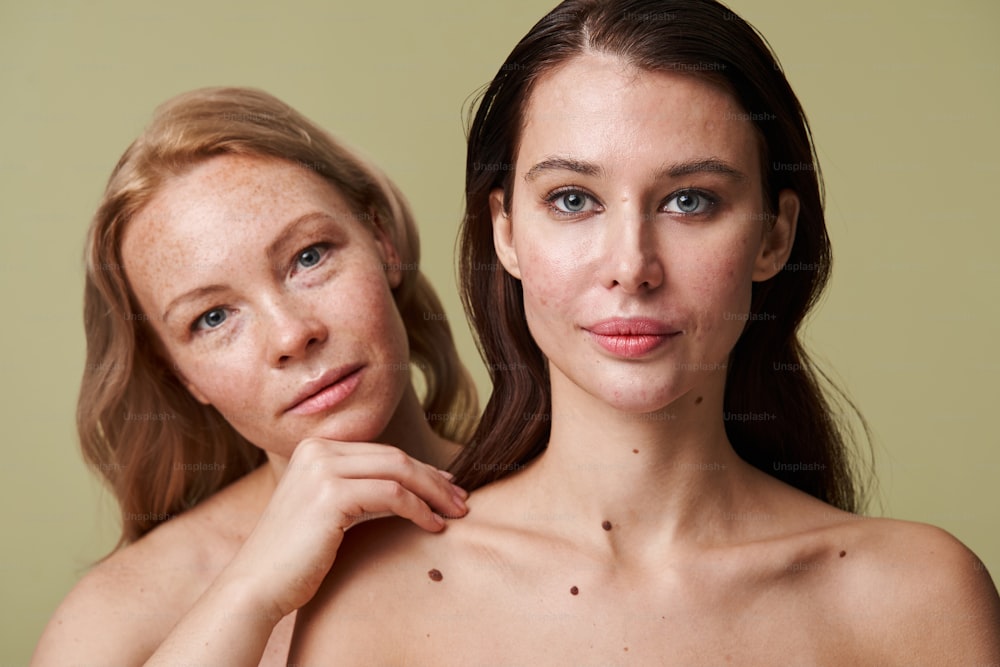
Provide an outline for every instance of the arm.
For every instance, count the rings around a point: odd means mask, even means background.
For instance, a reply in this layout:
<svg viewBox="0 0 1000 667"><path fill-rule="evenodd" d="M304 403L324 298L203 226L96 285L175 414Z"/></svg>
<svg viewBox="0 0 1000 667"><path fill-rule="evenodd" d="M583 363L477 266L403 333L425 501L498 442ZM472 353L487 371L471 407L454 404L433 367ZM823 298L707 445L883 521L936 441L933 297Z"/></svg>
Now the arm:
<svg viewBox="0 0 1000 667"><path fill-rule="evenodd" d="M298 445L262 517L240 551L178 623L145 664L150 665L202 664L258 665L276 624L311 599L333 562L346 529L376 516L396 514L429 531L440 531L444 523L430 508L449 515L464 515L463 492L450 484L444 473L388 446L310 439ZM63 664L68 657L93 657L90 649L110 633L91 613L72 633L65 629L46 632L33 660L33 665ZM124 650L129 632L112 632L116 646L105 647L99 654L111 656L117 665L137 652ZM125 664L142 664L133 659Z"/></svg>
<svg viewBox="0 0 1000 667"><path fill-rule="evenodd" d="M378 445L310 440L299 444L264 515L238 555L165 640L146 665L170 665L195 661L203 664L258 665L275 624L311 599L334 561L346 529L373 517L396 513L428 531L437 532L445 525L427 503L446 515L464 515L464 503L454 497L460 492L434 467L419 462L396 449Z"/></svg>

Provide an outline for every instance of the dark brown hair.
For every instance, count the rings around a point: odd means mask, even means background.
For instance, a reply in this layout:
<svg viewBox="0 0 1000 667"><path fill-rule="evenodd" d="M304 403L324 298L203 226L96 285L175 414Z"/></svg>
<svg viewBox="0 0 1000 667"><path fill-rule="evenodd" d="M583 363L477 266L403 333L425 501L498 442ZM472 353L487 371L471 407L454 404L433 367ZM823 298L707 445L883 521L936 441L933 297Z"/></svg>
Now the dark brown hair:
<svg viewBox="0 0 1000 667"><path fill-rule="evenodd" d="M509 205L524 111L537 79L574 57L590 51L615 55L643 70L686 73L722 85L741 106L758 131L766 213L776 210L780 190L792 189L802 202L794 245L785 267L771 279L753 285L751 316L729 359L724 406L725 414L767 413L781 418L751 421L726 419L726 433L736 452L755 467L837 507L856 512L864 501L850 446L854 432L840 417L839 404L856 413L852 405L810 361L798 338L799 326L823 290L830 274L831 252L824 219L822 181L807 120L796 97L765 40L745 21L713 0L567 0L543 17L516 46L481 97L469 130L466 172L466 209L460 236L462 298L495 387L472 441L454 467L457 483L471 490L519 468L543 451L549 438L551 401L545 358L530 335L524 315L521 285L500 265L493 245L489 196L494 188L503 188L506 209ZM835 391L828 396L822 389L825 383ZM753 317L753 313L769 313L777 317Z"/></svg>
<svg viewBox="0 0 1000 667"><path fill-rule="evenodd" d="M343 196L359 219L382 227L399 252L403 278L393 294L407 331L412 363L422 371L427 389L422 403L433 429L446 438L464 442L470 434L477 401L473 383L459 359L447 321L424 314L443 310L434 290L419 269L419 245L415 224L404 197L386 176L292 108L265 92L246 88L207 88L178 95L158 108L151 123L124 153L112 173L87 237L84 311L87 357L77 408L77 427L85 460L105 479L121 506L122 530L118 546L132 542L172 516L191 507L264 462L264 452L241 436L213 407L202 405L189 394L159 350L155 333L142 318L123 266L120 244L130 219L143 209L168 180L219 154L262 155L292 162L315 171ZM195 463L211 462L192 471Z"/></svg>

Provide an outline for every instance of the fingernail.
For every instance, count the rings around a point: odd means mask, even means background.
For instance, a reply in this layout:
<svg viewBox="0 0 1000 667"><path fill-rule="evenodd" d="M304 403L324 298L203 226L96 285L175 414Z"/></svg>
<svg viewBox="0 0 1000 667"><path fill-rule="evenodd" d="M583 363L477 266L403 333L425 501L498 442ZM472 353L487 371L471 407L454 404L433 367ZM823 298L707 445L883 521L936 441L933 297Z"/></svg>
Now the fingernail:
<svg viewBox="0 0 1000 667"><path fill-rule="evenodd" d="M463 499L467 499L469 495L467 491L460 487L456 485L452 484L453 489L453 493Z"/></svg>
<svg viewBox="0 0 1000 667"><path fill-rule="evenodd" d="M468 510L467 506L463 498L456 494L453 495L453 500L456 506L463 513L467 512Z"/></svg>
<svg viewBox="0 0 1000 667"><path fill-rule="evenodd" d="M441 516L435 513L432 513L433 520L438 524L438 525L443 527L446 523L446 520Z"/></svg>
<svg viewBox="0 0 1000 667"><path fill-rule="evenodd" d="M443 476L450 481L451 481L455 478L453 474L449 472L444 470L438 469L438 472Z"/></svg>

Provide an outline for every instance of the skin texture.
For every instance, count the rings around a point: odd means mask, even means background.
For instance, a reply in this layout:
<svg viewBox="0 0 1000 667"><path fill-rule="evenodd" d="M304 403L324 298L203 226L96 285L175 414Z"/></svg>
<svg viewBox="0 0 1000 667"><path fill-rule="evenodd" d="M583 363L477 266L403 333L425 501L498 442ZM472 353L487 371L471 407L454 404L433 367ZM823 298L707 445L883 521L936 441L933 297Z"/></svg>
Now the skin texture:
<svg viewBox="0 0 1000 667"><path fill-rule="evenodd" d="M122 247L127 274L148 322L158 336L163 356L198 400L214 406L248 439L267 451L268 463L93 567L56 611L37 648L32 664L175 664L285 665L295 611L310 599L333 562L346 530L370 518L393 514L409 518L426 531L441 531L445 521L434 513L463 516L465 494L441 471L458 449L431 431L410 381L406 332L391 293L400 279L398 253L384 234L352 213L339 193L313 172L295 164L261 157L225 156L208 159L167 183L127 229ZM355 372L339 402L305 415L289 411L306 385L331 369ZM194 290L195 298L176 300Z"/></svg>
<svg viewBox="0 0 1000 667"><path fill-rule="evenodd" d="M944 531L923 525L857 517L825 504L743 463L726 440L722 402L727 357L746 319L752 281L769 279L787 260L799 207L793 192L782 193L776 219L764 215L753 130L729 95L701 80L680 74L640 72L612 56L587 53L541 77L527 106L509 211L503 210L501 192L493 196L494 239L500 261L523 284L526 315L533 335L549 361L553 402L550 440L546 451L524 468L471 494L468 516L432 537L392 519L368 524L349 537L335 568L298 619L290 660L297 664L619 664L995 664L1000 658L1000 604L989 576L974 555ZM673 335L641 354L621 355L599 344L592 328L607 318L641 316L661 322ZM672 176L662 174L665 166L703 162L717 160L713 169ZM676 195L687 188L709 193L717 205L704 209ZM718 163L734 168L743 178L724 177Z"/></svg>

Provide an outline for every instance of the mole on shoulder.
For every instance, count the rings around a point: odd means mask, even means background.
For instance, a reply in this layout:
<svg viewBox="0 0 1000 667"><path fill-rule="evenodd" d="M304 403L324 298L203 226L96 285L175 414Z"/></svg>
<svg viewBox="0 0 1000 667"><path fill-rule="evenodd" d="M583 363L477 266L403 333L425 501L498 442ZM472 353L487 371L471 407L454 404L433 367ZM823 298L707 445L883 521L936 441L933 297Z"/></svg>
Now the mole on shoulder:
<svg viewBox="0 0 1000 667"><path fill-rule="evenodd" d="M431 580L437 582L442 581L443 577L442 573L436 568L428 571L428 575Z"/></svg>
<svg viewBox="0 0 1000 667"><path fill-rule="evenodd" d="M639 450L638 449L634 449L631 451L635 454L639 453Z"/></svg>
<svg viewBox="0 0 1000 667"><path fill-rule="evenodd" d="M606 520L602 522L602 527L605 531L609 531L612 529L612 525L610 521Z"/></svg>
<svg viewBox="0 0 1000 667"><path fill-rule="evenodd" d="M579 591L578 587L576 586L571 586L570 591L571 595L578 595Z"/></svg>
<svg viewBox="0 0 1000 667"><path fill-rule="evenodd" d="M838 556L842 558L845 557L847 552L843 550L841 550Z"/></svg>
<svg viewBox="0 0 1000 667"><path fill-rule="evenodd" d="M703 397L702 396L698 396L695 400L695 404L699 404L703 401Z"/></svg>

